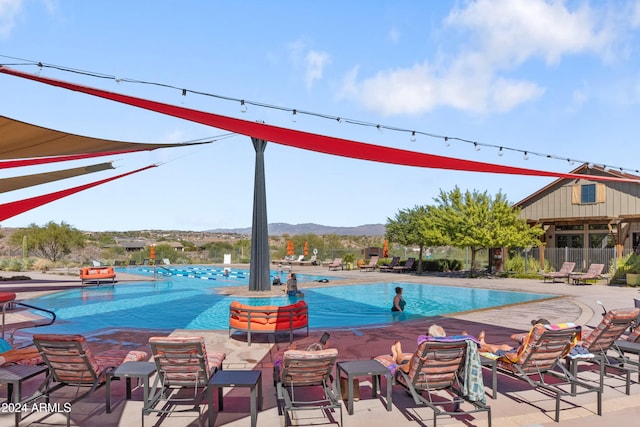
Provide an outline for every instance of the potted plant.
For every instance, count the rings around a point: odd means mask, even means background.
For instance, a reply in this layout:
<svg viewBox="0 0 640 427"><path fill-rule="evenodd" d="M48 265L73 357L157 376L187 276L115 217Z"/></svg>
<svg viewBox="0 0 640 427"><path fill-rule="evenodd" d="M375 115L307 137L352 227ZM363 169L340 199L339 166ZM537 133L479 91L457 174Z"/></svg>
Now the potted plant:
<svg viewBox="0 0 640 427"><path fill-rule="evenodd" d="M622 267L623 270L626 274L626 281L627 285L637 286L640 285L640 255L634 253L628 256L625 261Z"/></svg>
<svg viewBox="0 0 640 427"><path fill-rule="evenodd" d="M344 263L347 270L352 270L354 265L355 257L353 254L349 253L348 253L343 256L343 263Z"/></svg>

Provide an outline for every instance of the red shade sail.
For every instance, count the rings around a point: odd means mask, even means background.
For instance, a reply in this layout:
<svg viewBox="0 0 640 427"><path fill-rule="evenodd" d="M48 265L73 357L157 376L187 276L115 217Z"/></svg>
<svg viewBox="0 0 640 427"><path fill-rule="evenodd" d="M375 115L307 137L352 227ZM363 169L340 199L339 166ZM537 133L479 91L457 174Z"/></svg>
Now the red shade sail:
<svg viewBox="0 0 640 427"><path fill-rule="evenodd" d="M2 221L35 208L62 198L99 185L158 166L154 164L149 166L112 177L91 183L55 192L22 200L3 204L0 205L0 221Z"/></svg>
<svg viewBox="0 0 640 427"><path fill-rule="evenodd" d="M639 182L635 179L604 176L553 172L485 163L381 146L294 130L200 111L116 93L22 72L6 67L0 67L0 73L11 75L111 100L226 130L293 147L339 156L385 163L419 167L465 171L576 179L585 179L602 181Z"/></svg>

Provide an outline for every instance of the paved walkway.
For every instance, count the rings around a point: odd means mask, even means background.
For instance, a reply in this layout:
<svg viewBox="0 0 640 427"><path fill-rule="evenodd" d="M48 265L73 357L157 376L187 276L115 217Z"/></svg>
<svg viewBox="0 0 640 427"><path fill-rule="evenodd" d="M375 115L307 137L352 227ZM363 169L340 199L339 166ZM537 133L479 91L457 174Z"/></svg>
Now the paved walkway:
<svg viewBox="0 0 640 427"><path fill-rule="evenodd" d="M423 321L403 322L382 328L350 328L331 330L330 346L339 349L339 360L368 359L378 354L388 353L392 343L399 339L407 351L415 349L415 337L425 332L429 324L437 322L451 333L465 330L474 335L485 329L492 342L508 342L511 333L529 330L531 318L544 317L553 322L573 322L594 327L600 320L602 308L597 301L601 301L607 309L633 306L633 298L640 298L640 289L611 286L602 283L585 286L572 286L565 283L544 283L539 280L452 277L352 271L328 272L326 267L299 267L294 271L325 275L331 279L328 284L303 283L302 287L395 281L505 290L549 293L559 296L554 299L493 309L455 314ZM589 394L563 400L560 423L553 423L554 398L532 390L523 383L500 377L498 386L499 394L497 400L487 399L491 406L494 426L599 426L606 423L617 427L636 426L640 415L640 387L634 374L630 397L624 394L623 381L608 377L604 395L603 417L595 416L595 395ZM228 331L195 331L175 330L172 335L204 335L208 348L227 352L224 369L261 369L263 373L264 405L258 417L258 426L283 425L275 405L275 393L271 378L274 359L288 347L288 342L275 342L267 336L257 337L249 348L241 337L228 338ZM355 414L349 417L344 409L344 426L386 427L391 426L432 426L432 411L427 408L417 408L412 399L398 387L393 390L393 411L387 413L382 401L370 397L370 384L364 377L361 381L361 400L355 403ZM110 414L105 413L105 389L100 389L92 396L74 405L72 413L72 424L82 426L124 426L141 425L141 390L135 390L131 401L124 401L124 381L118 381L113 388L114 411ZM0 290L18 291L18 298L28 298L39 294L81 285L77 277L60 274L28 273L33 280L26 282L0 282ZM118 347L147 349L148 336L164 333L160 331L118 329L96 332L90 336L92 344L101 349ZM225 389L225 410L217 415L216 426L249 426L247 389ZM179 426L197 425L197 416L191 413L173 415L161 420L151 415L145 417L145 425ZM66 421L62 414L31 413L21 425L63 425ZM487 425L486 414L457 419L439 418L440 425ZM330 425L320 412L308 411L295 421L299 425ZM299 348L317 340L323 331L312 330L309 337L297 333L295 342ZM118 286L140 277L118 274ZM11 425L13 418L7 415L0 415L0 426ZM10 322L23 322L25 317L10 316ZM203 405L201 421L206 425L206 406ZM593 380L597 377L591 371L582 374ZM37 381L30 381L26 389L37 387ZM490 376L487 372L484 385L490 384ZM64 402L68 395L62 394L58 401ZM237 294L254 294L242 289ZM277 287L272 293L282 293Z"/></svg>

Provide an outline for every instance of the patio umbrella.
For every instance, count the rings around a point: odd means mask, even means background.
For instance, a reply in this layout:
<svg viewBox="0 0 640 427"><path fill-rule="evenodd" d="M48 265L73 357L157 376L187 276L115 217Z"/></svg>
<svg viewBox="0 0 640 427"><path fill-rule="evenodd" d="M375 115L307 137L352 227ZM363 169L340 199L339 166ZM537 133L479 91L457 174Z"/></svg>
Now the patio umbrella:
<svg viewBox="0 0 640 427"><path fill-rule="evenodd" d="M308 243L306 240L304 243L303 255L306 257L308 254Z"/></svg>
<svg viewBox="0 0 640 427"><path fill-rule="evenodd" d="M294 245L292 241L290 240L288 240L287 243L287 255L293 255L294 253Z"/></svg>
<svg viewBox="0 0 640 427"><path fill-rule="evenodd" d="M155 247L153 244L150 248L150 259L153 260L155 259Z"/></svg>
<svg viewBox="0 0 640 427"><path fill-rule="evenodd" d="M388 258L389 254L388 247L388 242L385 238L383 245L383 256L384 258Z"/></svg>

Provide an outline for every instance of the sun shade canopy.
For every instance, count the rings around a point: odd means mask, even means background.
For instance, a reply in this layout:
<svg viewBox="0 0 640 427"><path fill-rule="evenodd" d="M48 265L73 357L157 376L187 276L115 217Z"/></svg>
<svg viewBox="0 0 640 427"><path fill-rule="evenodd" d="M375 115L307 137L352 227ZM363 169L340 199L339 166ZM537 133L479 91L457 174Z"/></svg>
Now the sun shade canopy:
<svg viewBox="0 0 640 427"><path fill-rule="evenodd" d="M448 157L370 144L258 123L139 98L23 72L0 65L0 73L11 75L103 98L203 124L249 136L254 138L294 147L333 155L392 164L419 167L465 171L576 179L585 179L601 181L639 182L635 179L606 176L554 172L507 166Z"/></svg>
<svg viewBox="0 0 640 427"><path fill-rule="evenodd" d="M108 162L99 164L68 169L63 170L46 172L42 173L9 178L0 179L0 193L3 193L51 182L87 174L106 170L114 168L111 162Z"/></svg>
<svg viewBox="0 0 640 427"><path fill-rule="evenodd" d="M160 148L165 148L196 145L201 143L161 144L150 144L115 141L81 136L45 128L0 116L0 159L8 160L75 155L104 155L153 150ZM70 160L74 159L62 158L55 161Z"/></svg>

